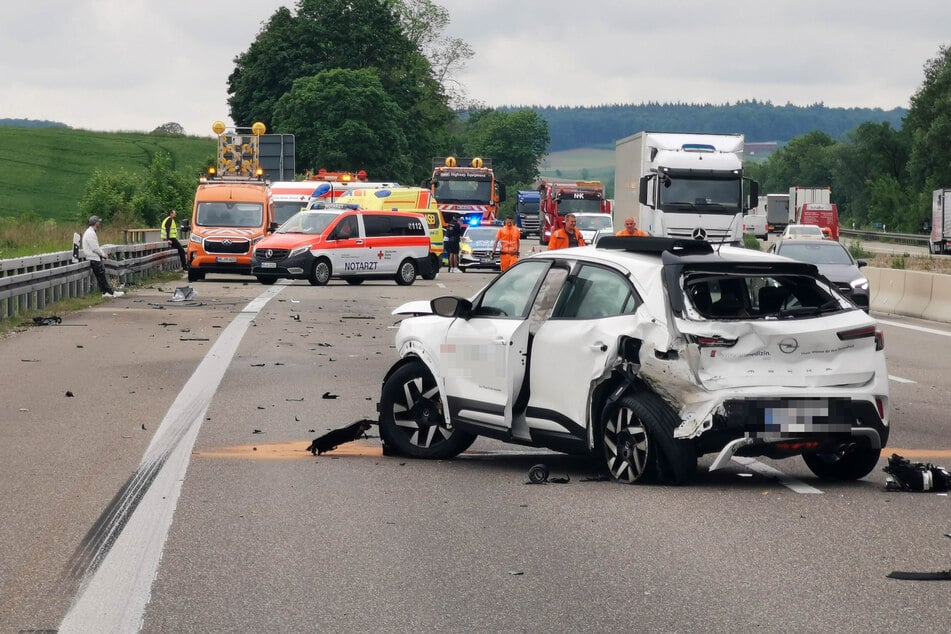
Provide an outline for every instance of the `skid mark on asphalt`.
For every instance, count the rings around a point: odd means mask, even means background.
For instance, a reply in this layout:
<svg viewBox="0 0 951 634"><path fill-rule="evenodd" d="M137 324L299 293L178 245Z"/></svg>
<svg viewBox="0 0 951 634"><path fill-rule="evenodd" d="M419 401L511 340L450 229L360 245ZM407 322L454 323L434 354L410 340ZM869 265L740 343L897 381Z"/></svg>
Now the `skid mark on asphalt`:
<svg viewBox="0 0 951 634"><path fill-rule="evenodd" d="M193 457L202 458L260 460L300 460L315 457L307 450L312 441L306 440L285 442L244 444L192 451ZM340 456L382 457L382 448L379 439L372 438L348 442L320 455L329 457ZM554 452L547 452L543 450L527 452L523 448L484 450L468 449L461 457L476 458L498 456L529 456L564 455Z"/></svg>

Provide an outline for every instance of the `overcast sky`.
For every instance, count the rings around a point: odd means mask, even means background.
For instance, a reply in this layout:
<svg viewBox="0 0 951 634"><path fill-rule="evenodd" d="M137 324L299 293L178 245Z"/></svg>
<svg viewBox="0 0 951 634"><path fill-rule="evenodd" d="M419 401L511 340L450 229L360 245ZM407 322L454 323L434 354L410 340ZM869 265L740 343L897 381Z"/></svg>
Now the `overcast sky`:
<svg viewBox="0 0 951 634"><path fill-rule="evenodd" d="M951 1L811 0L588 0L436 0L449 10L452 21L446 34L465 39L477 52L459 78L471 97L487 105L594 105L647 102L728 103L749 99L804 105L821 102L830 107L906 107L923 80L923 64L951 41ZM279 6L296 7L296 1L264 0L18 0L4 4L0 19L0 118L24 118L60 121L78 129L149 131L166 122L179 122L190 135L211 135L211 124L219 118L229 123L226 86L235 56L246 50L264 23Z"/></svg>

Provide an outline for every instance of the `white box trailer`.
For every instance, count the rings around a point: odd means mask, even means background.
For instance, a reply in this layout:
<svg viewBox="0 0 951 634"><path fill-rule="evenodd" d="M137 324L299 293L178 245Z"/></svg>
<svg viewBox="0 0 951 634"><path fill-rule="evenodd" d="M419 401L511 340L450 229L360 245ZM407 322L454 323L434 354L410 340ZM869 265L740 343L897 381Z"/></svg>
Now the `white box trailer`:
<svg viewBox="0 0 951 634"><path fill-rule="evenodd" d="M817 203L822 204L831 204L831 187L814 187L792 186L789 191L789 206L790 218L789 222L794 223L800 223L802 205L807 204Z"/></svg>
<svg viewBox="0 0 951 634"><path fill-rule="evenodd" d="M789 223L793 222L789 202L790 198L788 194L775 194L767 194L767 203L766 208L768 225L771 232L782 232Z"/></svg>
<svg viewBox="0 0 951 634"><path fill-rule="evenodd" d="M946 254L951 252L951 189L944 188L933 191L932 225L929 249L932 254Z"/></svg>
<svg viewBox="0 0 951 634"><path fill-rule="evenodd" d="M743 176L744 138L742 134L711 134L654 132L644 131L617 141L615 160L615 203L613 211L615 226L623 226L624 217L632 216L639 221L639 227L654 236L702 239L717 243L742 241L743 214L746 210L757 207L759 184ZM749 180L749 192L743 185Z"/></svg>

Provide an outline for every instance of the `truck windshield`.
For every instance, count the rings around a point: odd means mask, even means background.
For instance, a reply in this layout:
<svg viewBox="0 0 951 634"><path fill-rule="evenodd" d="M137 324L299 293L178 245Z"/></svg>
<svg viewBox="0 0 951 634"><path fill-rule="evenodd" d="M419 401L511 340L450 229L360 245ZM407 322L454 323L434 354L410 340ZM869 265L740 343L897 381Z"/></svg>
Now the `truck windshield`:
<svg viewBox="0 0 951 634"><path fill-rule="evenodd" d="M601 204L599 199L585 199L564 197L558 203L558 213L563 216L568 213L599 213Z"/></svg>
<svg viewBox="0 0 951 634"><path fill-rule="evenodd" d="M526 215L537 215L539 212L540 203L537 201L532 201L528 202L524 201L520 201L518 204L518 213Z"/></svg>
<svg viewBox="0 0 951 634"><path fill-rule="evenodd" d="M742 182L739 178L721 179L674 176L659 182L660 193L659 198L660 209L666 212L713 213L733 215L739 212L742 189Z"/></svg>
<svg viewBox="0 0 951 634"><path fill-rule="evenodd" d="M436 200L441 203L472 204L491 204L492 184L490 180L447 180L441 179L434 182L436 186L434 193Z"/></svg>
<svg viewBox="0 0 951 634"><path fill-rule="evenodd" d="M218 227L255 228L263 225L263 207L261 203L208 202L199 202L195 222L197 226Z"/></svg>

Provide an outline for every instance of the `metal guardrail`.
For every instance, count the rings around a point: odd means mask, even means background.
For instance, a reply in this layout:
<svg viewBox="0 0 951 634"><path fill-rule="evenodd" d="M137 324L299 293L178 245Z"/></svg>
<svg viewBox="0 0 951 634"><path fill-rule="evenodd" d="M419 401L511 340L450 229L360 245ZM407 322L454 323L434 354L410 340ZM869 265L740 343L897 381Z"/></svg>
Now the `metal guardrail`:
<svg viewBox="0 0 951 634"><path fill-rule="evenodd" d="M923 246L928 246L930 239L930 235L891 233L872 230L850 230L840 228L840 237L847 237L861 239L859 240L890 242L898 244L903 244Z"/></svg>
<svg viewBox="0 0 951 634"><path fill-rule="evenodd" d="M96 286L89 262L85 260L73 261L71 250L46 254L0 260L0 319L16 316L23 311L44 308L47 304L66 299L88 295ZM163 270L181 270L177 251L163 241L125 245L104 245L102 249L110 255L104 262L107 276L118 279L120 284L132 283Z"/></svg>

